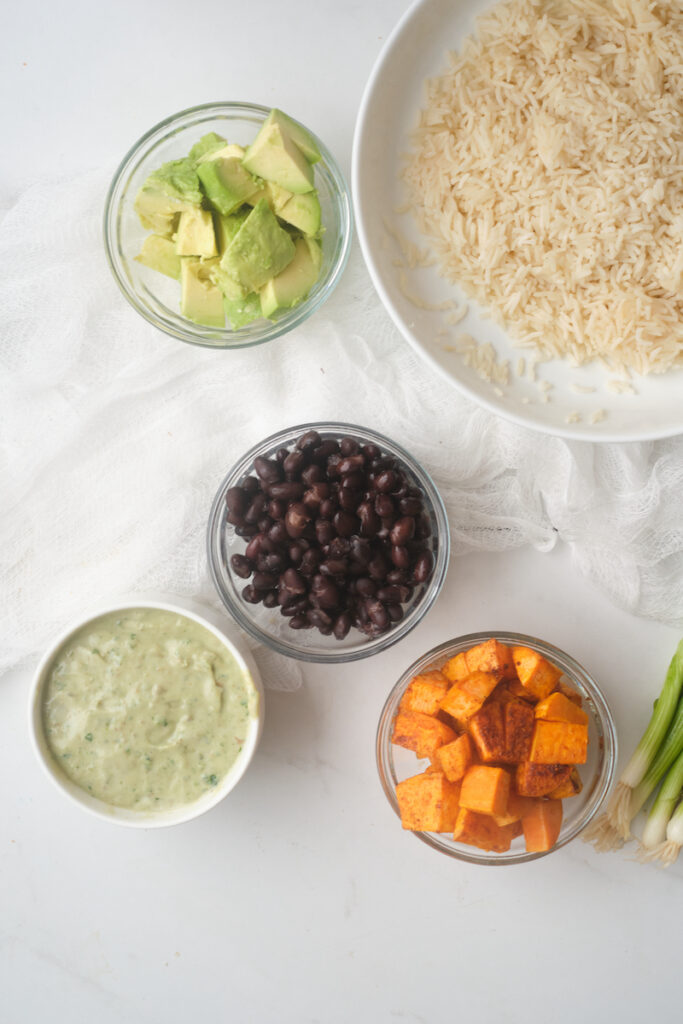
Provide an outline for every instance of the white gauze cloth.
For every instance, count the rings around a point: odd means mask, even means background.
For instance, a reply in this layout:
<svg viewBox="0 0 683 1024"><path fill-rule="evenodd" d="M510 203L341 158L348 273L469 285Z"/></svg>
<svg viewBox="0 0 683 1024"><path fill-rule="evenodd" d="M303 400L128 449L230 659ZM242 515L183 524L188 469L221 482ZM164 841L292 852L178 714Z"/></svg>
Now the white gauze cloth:
<svg viewBox="0 0 683 1024"><path fill-rule="evenodd" d="M207 573L204 537L211 500L224 475L245 450L273 431L307 421L340 419L377 428L406 446L432 474L448 508L454 556L473 550L499 551L528 544L547 552L561 539L571 546L577 568L626 610L670 623L683 624L683 437L654 443L593 445L552 438L513 425L471 404L416 356L391 323L373 289L356 246L342 283L326 305L303 326L270 345L234 351L209 351L179 343L146 324L121 296L106 264L101 235L102 208L109 176L95 171L72 180L35 186L2 210L0 225L1 301L0 460L1 485L0 562L4 595L0 612L0 672L38 653L59 629L97 602L130 591L154 591L219 603ZM293 688L301 679L297 664L259 650L255 652L270 688Z"/></svg>

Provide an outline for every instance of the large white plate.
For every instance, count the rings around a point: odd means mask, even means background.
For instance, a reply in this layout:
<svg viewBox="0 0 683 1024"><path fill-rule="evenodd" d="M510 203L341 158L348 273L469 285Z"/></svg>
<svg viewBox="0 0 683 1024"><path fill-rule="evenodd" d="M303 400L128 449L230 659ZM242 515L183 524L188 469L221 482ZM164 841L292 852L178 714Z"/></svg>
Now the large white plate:
<svg viewBox="0 0 683 1024"><path fill-rule="evenodd" d="M561 359L538 364L536 381L530 379L528 364L521 378L515 373L520 356L528 360L529 352L514 347L505 332L483 316L472 302L466 319L457 326L447 323L448 313L420 309L404 295L400 282L400 245L387 229L387 225L421 247L427 244L414 225L410 214L395 213L406 202L399 176L402 155L410 148L410 132L416 127L426 79L446 69L449 50L459 49L464 37L474 29L476 17L492 5L484 0L420 0L409 9L388 40L372 72L359 111L354 142L352 179L358 234L370 275L386 308L403 335L429 363L473 399L498 414L531 428L566 437L597 441L647 440L683 433L683 370L649 377L632 376L633 394L616 394L607 388L607 382L624 378L599 364L575 369ZM504 387L486 381L453 350L457 337L464 332L495 347L499 362L510 361L510 384ZM433 305L448 299L463 300L457 289L440 277L435 267L403 268L408 292ZM601 423L591 424L590 417L601 408L607 415ZM592 393L576 393L581 387L595 387Z"/></svg>

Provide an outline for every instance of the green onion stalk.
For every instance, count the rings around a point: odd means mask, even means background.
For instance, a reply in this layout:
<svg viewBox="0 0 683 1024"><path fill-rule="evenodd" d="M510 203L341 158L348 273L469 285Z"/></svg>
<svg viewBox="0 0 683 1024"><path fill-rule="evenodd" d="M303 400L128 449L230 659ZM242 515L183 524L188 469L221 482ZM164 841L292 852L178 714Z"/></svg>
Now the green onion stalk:
<svg viewBox="0 0 683 1024"><path fill-rule="evenodd" d="M662 844L666 841L668 825L683 794L683 752L681 752L666 775L649 815L643 833L639 855L642 860L654 859L659 856L659 850Z"/></svg>
<svg viewBox="0 0 683 1024"><path fill-rule="evenodd" d="M630 823L683 749L683 701L680 696L683 689L683 640L681 640L669 666L659 698L655 702L653 712L646 730L618 782L607 809L581 836L586 842L593 842L599 851L618 848L631 837Z"/></svg>
<svg viewBox="0 0 683 1024"><path fill-rule="evenodd" d="M670 866L677 858L683 843L683 799L678 805L668 823L666 831L666 840L659 847L652 851L654 856L650 859L659 859L665 867Z"/></svg>

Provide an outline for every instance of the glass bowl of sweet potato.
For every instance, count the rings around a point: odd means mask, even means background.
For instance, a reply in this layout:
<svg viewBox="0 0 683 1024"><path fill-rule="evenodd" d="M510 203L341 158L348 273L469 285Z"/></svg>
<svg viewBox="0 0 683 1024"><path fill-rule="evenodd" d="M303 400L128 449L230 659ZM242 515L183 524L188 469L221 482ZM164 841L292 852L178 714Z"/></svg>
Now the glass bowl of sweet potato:
<svg viewBox="0 0 683 1024"><path fill-rule="evenodd" d="M546 855L573 840L595 816L614 779L617 755L616 732L611 712L596 682L571 656L541 639L511 632L473 633L439 645L413 663L394 686L383 708L375 743L381 784L404 829L434 848L460 860L489 865L520 863Z"/></svg>

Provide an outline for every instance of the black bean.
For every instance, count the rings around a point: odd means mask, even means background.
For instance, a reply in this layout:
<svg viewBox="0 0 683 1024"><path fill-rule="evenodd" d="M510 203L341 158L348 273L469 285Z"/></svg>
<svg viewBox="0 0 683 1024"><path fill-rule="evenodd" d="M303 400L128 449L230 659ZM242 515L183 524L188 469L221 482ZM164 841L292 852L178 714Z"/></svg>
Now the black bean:
<svg viewBox="0 0 683 1024"><path fill-rule="evenodd" d="M310 509L317 510L324 500L330 496L331 489L329 484L324 482L316 482L309 489L304 492L303 497L303 503Z"/></svg>
<svg viewBox="0 0 683 1024"><path fill-rule="evenodd" d="M260 519L259 519L257 524L258 528L261 533L267 534L269 530L273 524L273 520L267 515L265 515Z"/></svg>
<svg viewBox="0 0 683 1024"><path fill-rule="evenodd" d="M348 571L348 560L344 558L333 559L329 558L320 564L320 573L326 576L345 576Z"/></svg>
<svg viewBox="0 0 683 1024"><path fill-rule="evenodd" d="M279 520L271 526L268 532L268 538L275 544L280 545L287 542L290 538L283 520Z"/></svg>
<svg viewBox="0 0 683 1024"><path fill-rule="evenodd" d="M350 537L353 533L357 531L359 525L357 517L348 511L340 510L333 516L333 525L339 535L343 537Z"/></svg>
<svg viewBox="0 0 683 1024"><path fill-rule="evenodd" d="M317 431L311 430L300 436L296 443L296 448L301 451L307 451L316 447L321 443L321 438Z"/></svg>
<svg viewBox="0 0 683 1024"><path fill-rule="evenodd" d="M387 612L392 622L398 622L403 618L404 614L403 609L400 604L388 604L387 607Z"/></svg>
<svg viewBox="0 0 683 1024"><path fill-rule="evenodd" d="M289 449L282 447L277 450L275 456L276 460L280 463L282 463L289 453Z"/></svg>
<svg viewBox="0 0 683 1024"><path fill-rule="evenodd" d="M319 514L322 519L331 519L338 508L338 500L334 497L330 497L322 502L319 509Z"/></svg>
<svg viewBox="0 0 683 1024"><path fill-rule="evenodd" d="M417 526L415 535L417 539L424 540L430 537L432 533L432 528L429 516L423 512L417 521Z"/></svg>
<svg viewBox="0 0 683 1024"><path fill-rule="evenodd" d="M378 494L375 499L374 506L375 511L380 518L394 517L395 513L394 503L392 499L389 495L382 494Z"/></svg>
<svg viewBox="0 0 683 1024"><path fill-rule="evenodd" d="M255 572L252 583L255 590L262 591L271 590L277 586L278 582L278 577L274 574L266 572Z"/></svg>
<svg viewBox="0 0 683 1024"><path fill-rule="evenodd" d="M235 527L235 534L242 538L251 538L258 532L258 528L256 524L244 524Z"/></svg>
<svg viewBox="0 0 683 1024"><path fill-rule="evenodd" d="M254 459L254 468L259 478L266 484L271 484L282 479L282 466L276 461L259 456Z"/></svg>
<svg viewBox="0 0 683 1024"><path fill-rule="evenodd" d="M272 484L269 486L268 491L270 497L276 499L281 499L287 502L295 501L300 498L304 491L304 487L301 482L293 481L285 481Z"/></svg>
<svg viewBox="0 0 683 1024"><path fill-rule="evenodd" d="M332 618L325 612L321 609L317 609L313 608L308 610L307 615L308 620L311 625L319 629L325 629L328 627L332 627L333 623Z"/></svg>
<svg viewBox="0 0 683 1024"><path fill-rule="evenodd" d="M272 552L259 556L258 565L259 571L278 574L286 568L285 560L283 556L276 552Z"/></svg>
<svg viewBox="0 0 683 1024"><path fill-rule="evenodd" d="M330 480L338 479L340 475L339 471L339 467L342 461L343 461L341 456L337 454L332 454L327 460L326 466L327 476Z"/></svg>
<svg viewBox="0 0 683 1024"><path fill-rule="evenodd" d="M337 536L339 537L333 537L329 544L328 556L334 558L339 558L344 557L349 554L351 550L352 542L347 538Z"/></svg>
<svg viewBox="0 0 683 1024"><path fill-rule="evenodd" d="M299 629L304 629L312 627L305 614L298 614L290 618L289 624L290 628L298 630Z"/></svg>
<svg viewBox="0 0 683 1024"><path fill-rule="evenodd" d="M273 499L268 503L267 510L268 515L274 520L279 520L283 519L287 509L287 505L285 501L281 499Z"/></svg>
<svg viewBox="0 0 683 1024"><path fill-rule="evenodd" d="M250 506L245 514L244 518L245 524L253 525L257 523L264 513L267 504L265 496L260 493L253 496Z"/></svg>
<svg viewBox="0 0 683 1024"><path fill-rule="evenodd" d="M304 576L311 576L317 571L320 559L319 552L315 549L309 549L303 553L300 561L299 570Z"/></svg>
<svg viewBox="0 0 683 1024"><path fill-rule="evenodd" d="M351 619L348 613L344 612L339 615L335 621L333 629L334 634L337 640L343 640L347 635L351 627Z"/></svg>
<svg viewBox="0 0 683 1024"><path fill-rule="evenodd" d="M307 593L307 584L301 575L293 568L289 568L283 574L281 578L281 585L287 589L291 593L298 596Z"/></svg>
<svg viewBox="0 0 683 1024"><path fill-rule="evenodd" d="M249 476L244 479L240 485L247 495L252 495L260 490L260 484L256 477Z"/></svg>
<svg viewBox="0 0 683 1024"><path fill-rule="evenodd" d="M349 547L351 558L363 565L367 565L372 556L372 548L369 540L356 536L351 538Z"/></svg>
<svg viewBox="0 0 683 1024"><path fill-rule="evenodd" d="M376 595L377 591L376 583L368 577L359 577L356 581L356 589L357 593L364 597L373 597Z"/></svg>
<svg viewBox="0 0 683 1024"><path fill-rule="evenodd" d="M296 450L288 454L283 463L283 467L288 480L297 480L306 464L306 457L303 451Z"/></svg>
<svg viewBox="0 0 683 1024"><path fill-rule="evenodd" d="M324 481L324 470L320 465L313 463L304 468L301 474L301 481L308 487L315 483Z"/></svg>
<svg viewBox="0 0 683 1024"><path fill-rule="evenodd" d="M288 555L292 565L298 568L304 555L307 550L301 542L301 540L289 544Z"/></svg>
<svg viewBox="0 0 683 1024"><path fill-rule="evenodd" d="M345 457L354 455L358 453L360 449L359 441L351 437L345 436L340 440L340 453Z"/></svg>
<svg viewBox="0 0 683 1024"><path fill-rule="evenodd" d="M289 536L295 538L300 537L311 518L310 514L305 505L301 502L293 502L288 509L284 520Z"/></svg>
<svg viewBox="0 0 683 1024"><path fill-rule="evenodd" d="M365 484L365 475L359 471L355 471L344 475L341 480L341 488L346 489L350 489L356 491L363 491Z"/></svg>
<svg viewBox="0 0 683 1024"><path fill-rule="evenodd" d="M363 537L375 537L381 526L381 522L375 511L371 501L365 501L357 506L357 514L360 521L360 532Z"/></svg>
<svg viewBox="0 0 683 1024"><path fill-rule="evenodd" d="M376 595L379 600L386 604L396 604L401 602L401 594L398 586L385 586L378 590Z"/></svg>
<svg viewBox="0 0 683 1024"><path fill-rule="evenodd" d="M249 577L253 571L252 566L248 558L240 554L233 554L230 560L230 563L233 570L238 576L245 579Z"/></svg>
<svg viewBox="0 0 683 1024"><path fill-rule="evenodd" d="M249 502L247 494L241 487L233 487L228 489L226 496L226 503L229 513L241 520L246 512Z"/></svg>
<svg viewBox="0 0 683 1024"><path fill-rule="evenodd" d="M318 573L313 579L311 591L311 595L318 607L328 610L337 607L339 600L339 593L337 587L333 581Z"/></svg>
<svg viewBox="0 0 683 1024"><path fill-rule="evenodd" d="M387 629L390 621L387 611L381 601L376 599L369 599L366 603L366 608L371 622L381 630Z"/></svg>
<svg viewBox="0 0 683 1024"><path fill-rule="evenodd" d="M394 545L391 549L390 556L393 563L397 568L406 569L410 566L411 560L410 553L407 547L399 545Z"/></svg>
<svg viewBox="0 0 683 1024"><path fill-rule="evenodd" d="M360 454L354 454L342 458L338 465L339 474L342 476L349 474L361 469L364 465L364 457Z"/></svg>
<svg viewBox="0 0 683 1024"><path fill-rule="evenodd" d="M332 439L327 439L315 448L313 450L311 454L311 461L323 467L331 455L336 455L339 451L339 444Z"/></svg>
<svg viewBox="0 0 683 1024"><path fill-rule="evenodd" d="M421 584L427 581L432 573L433 565L433 557L431 551L425 550L418 556L413 569L413 577L417 583Z"/></svg>
<svg viewBox="0 0 683 1024"><path fill-rule="evenodd" d="M361 499L361 492L343 488L339 492L338 501L341 508L347 511L355 511Z"/></svg>
<svg viewBox="0 0 683 1024"><path fill-rule="evenodd" d="M257 533L249 542L244 553L248 559L253 562L262 554L267 552L271 549L272 545L268 538L263 536L261 533Z"/></svg>
<svg viewBox="0 0 683 1024"><path fill-rule="evenodd" d="M268 608L272 608L277 606L277 595L275 591L270 591L265 593L263 597L263 605Z"/></svg>
<svg viewBox="0 0 683 1024"><path fill-rule="evenodd" d="M242 589L242 598L248 603L256 604L260 602L262 595L250 584Z"/></svg>
<svg viewBox="0 0 683 1024"><path fill-rule="evenodd" d="M393 567L388 573L386 578L388 584L393 585L403 584L407 582L407 576L404 570L401 570Z"/></svg>
<svg viewBox="0 0 683 1024"><path fill-rule="evenodd" d="M389 564L383 554L379 553L374 556L368 564L368 572L371 578L375 580L384 580L389 570Z"/></svg>
<svg viewBox="0 0 683 1024"><path fill-rule="evenodd" d="M399 511L404 515L417 516L422 512L423 506L422 502L418 497L412 496L408 496L406 497L402 497L399 501Z"/></svg>
<svg viewBox="0 0 683 1024"><path fill-rule="evenodd" d="M372 443L366 445L361 447L361 452L368 463L381 456L381 451L378 446Z"/></svg>
<svg viewBox="0 0 683 1024"><path fill-rule="evenodd" d="M415 531L415 519L410 516L405 516L395 521L390 533L390 538L392 545L400 546L404 545L413 538Z"/></svg>
<svg viewBox="0 0 683 1024"><path fill-rule="evenodd" d="M393 491L397 484L398 480L397 474L392 469L385 469L378 473L374 480L375 488L379 493L389 493Z"/></svg>
<svg viewBox="0 0 683 1024"><path fill-rule="evenodd" d="M315 532L318 543L322 546L329 544L336 534L335 528L330 521L323 519L318 519L315 523Z"/></svg>

